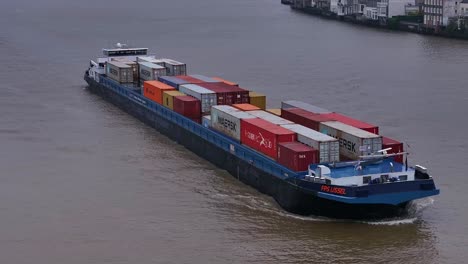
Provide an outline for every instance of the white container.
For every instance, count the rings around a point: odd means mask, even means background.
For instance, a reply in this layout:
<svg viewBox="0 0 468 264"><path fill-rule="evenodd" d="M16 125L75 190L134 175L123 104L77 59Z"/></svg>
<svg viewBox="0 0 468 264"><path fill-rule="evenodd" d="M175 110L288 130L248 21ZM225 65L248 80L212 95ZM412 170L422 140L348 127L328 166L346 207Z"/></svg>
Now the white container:
<svg viewBox="0 0 468 264"><path fill-rule="evenodd" d="M167 75L167 71L165 67L149 62L139 62L139 67L140 79L145 80L157 80L159 76L163 76Z"/></svg>
<svg viewBox="0 0 468 264"><path fill-rule="evenodd" d="M201 109L202 113L210 113L211 107L217 104L217 98L216 94L212 91L197 85L191 84L185 84L183 85L179 85L179 91L186 94L196 98L200 100L201 104Z"/></svg>
<svg viewBox="0 0 468 264"><path fill-rule="evenodd" d="M202 125L207 128L209 128L211 125L211 115L206 115L202 117Z"/></svg>
<svg viewBox="0 0 468 264"><path fill-rule="evenodd" d="M155 57L146 56L142 56L144 57L137 57L137 62L148 62L152 63L165 67L165 64L163 60L154 58Z"/></svg>
<svg viewBox="0 0 468 264"><path fill-rule="evenodd" d="M162 59L160 60L164 62L166 69L167 67L167 75L172 76L183 75L187 75L186 66L186 64L181 62L176 61L171 59Z"/></svg>
<svg viewBox="0 0 468 264"><path fill-rule="evenodd" d="M255 110L251 111L248 111L249 113L250 114L257 117L265 120L277 125L294 124L294 122L285 119L278 116L262 110Z"/></svg>
<svg viewBox="0 0 468 264"><path fill-rule="evenodd" d="M110 78L121 83L132 83L133 81L133 71L132 66L126 64L121 62L115 61L108 61L106 64L106 75Z"/></svg>
<svg viewBox="0 0 468 264"><path fill-rule="evenodd" d="M338 139L332 137L311 129L298 124L288 124L286 125L282 125L280 126L295 132L297 135L297 141L309 146L319 151L319 163L335 162L339 162L339 143Z"/></svg>
<svg viewBox="0 0 468 264"><path fill-rule="evenodd" d="M216 80L212 78L202 75L196 74L191 75L189 76L197 79L200 80L201 80L205 82L211 82L216 83L221 81L217 80Z"/></svg>
<svg viewBox="0 0 468 264"><path fill-rule="evenodd" d="M382 136L377 135L345 124L338 121L329 121L327 122L321 122L319 128L321 133L326 134L333 137L338 139L340 146L340 154L348 158L356 160L361 156L368 155L376 152L382 149Z"/></svg>
<svg viewBox="0 0 468 264"><path fill-rule="evenodd" d="M249 114L249 113L241 111L231 106L225 105L216 105L211 108L211 128L212 128L228 136L240 141L241 131L241 119L251 119L256 117Z"/></svg>
<svg viewBox="0 0 468 264"><path fill-rule="evenodd" d="M295 100L291 100L287 101L283 101L281 104L281 108L284 109L294 108L298 108L314 113L321 114L332 113L329 110L316 106L303 102Z"/></svg>

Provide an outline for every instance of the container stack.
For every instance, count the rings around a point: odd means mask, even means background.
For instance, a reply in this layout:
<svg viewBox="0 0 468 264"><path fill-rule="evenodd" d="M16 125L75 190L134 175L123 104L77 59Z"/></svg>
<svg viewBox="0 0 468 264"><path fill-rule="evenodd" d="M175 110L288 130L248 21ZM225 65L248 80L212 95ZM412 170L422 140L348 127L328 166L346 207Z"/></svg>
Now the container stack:
<svg viewBox="0 0 468 264"><path fill-rule="evenodd" d="M173 106L174 104L174 98L178 96L185 96L185 94L175 90L172 90L168 91L164 91L163 94L163 105L168 108L172 110L174 110Z"/></svg>
<svg viewBox="0 0 468 264"><path fill-rule="evenodd" d="M124 63L116 61L108 61L106 64L106 75L110 78L118 82L123 84L127 83L133 83L134 79L133 78L133 71L132 67Z"/></svg>
<svg viewBox="0 0 468 264"><path fill-rule="evenodd" d="M197 84L200 86L216 93L217 99L217 105L229 105L236 104L249 103L249 91L241 88L223 83L218 82L214 83L209 83L208 82Z"/></svg>
<svg viewBox="0 0 468 264"><path fill-rule="evenodd" d="M171 59L162 59L160 60L164 62L164 66L166 67L167 71L167 75L172 76L183 75L187 75L187 73L186 64L181 62L176 61Z"/></svg>
<svg viewBox="0 0 468 264"><path fill-rule="evenodd" d="M243 111L248 111L261 110L260 108L251 104L233 104L232 106L237 109Z"/></svg>
<svg viewBox="0 0 468 264"><path fill-rule="evenodd" d="M294 171L307 171L310 164L315 164L319 162L319 157L318 150L298 142L287 142L283 143L278 143L278 163Z"/></svg>
<svg viewBox="0 0 468 264"><path fill-rule="evenodd" d="M325 115L315 114L300 108L286 108L281 109L281 117L286 118L284 119L290 120L296 123L317 131L319 131L319 126L321 122L334 121L336 121L334 119L330 117Z"/></svg>
<svg viewBox="0 0 468 264"><path fill-rule="evenodd" d="M191 96L201 101L201 113L205 114L209 114L212 106L216 105L217 103L217 98L216 93L210 90L204 88L200 86L193 84L185 84L179 86L179 91L183 93Z"/></svg>
<svg viewBox="0 0 468 264"><path fill-rule="evenodd" d="M251 119L256 117L251 115L246 112L241 111L231 106L225 105L216 105L211 108L211 128L220 132L238 141L242 140L241 139L241 119Z"/></svg>
<svg viewBox="0 0 468 264"><path fill-rule="evenodd" d="M258 107L263 110L267 109L266 108L266 96L260 93L254 92L250 91L252 92L249 92L249 103Z"/></svg>
<svg viewBox="0 0 468 264"><path fill-rule="evenodd" d="M176 90L172 87L168 85L158 81L145 81L143 87L143 95L147 98L151 99L153 101L158 103L159 104L163 104L163 93L167 91L174 91Z"/></svg>
<svg viewBox="0 0 468 264"><path fill-rule="evenodd" d="M201 107L200 100L190 96L177 96L173 98L173 110L178 113L184 116L193 120L194 122L201 123Z"/></svg>
<svg viewBox="0 0 468 264"><path fill-rule="evenodd" d="M320 123L320 132L335 138L338 138L340 143L340 154L344 157L352 160L356 160L360 159L360 156L368 155L376 152L382 149L382 136L377 135L345 124L338 121L329 121Z"/></svg>
<svg viewBox="0 0 468 264"><path fill-rule="evenodd" d="M256 110L252 111L249 111L249 115L250 114L259 118L263 119L276 125L280 125L293 124L293 122L291 121L278 116L267 112L262 110Z"/></svg>
<svg viewBox="0 0 468 264"><path fill-rule="evenodd" d="M219 77L212 77L212 79L216 80L216 81L225 83L229 85L236 86L240 86L237 83L229 81Z"/></svg>
<svg viewBox="0 0 468 264"><path fill-rule="evenodd" d="M323 114L332 113L332 111L322 108L318 106L313 105L303 102L295 100L290 100L288 101L283 101L281 105L281 109L285 109L296 108L302 109L312 113L319 114Z"/></svg>
<svg viewBox="0 0 468 264"><path fill-rule="evenodd" d="M252 119L241 119L241 142L247 146L252 148L276 160L277 160L278 156L278 144L286 142L296 142L296 134L288 129L284 128L262 119L258 118L254 118Z"/></svg>
<svg viewBox="0 0 468 264"><path fill-rule="evenodd" d="M139 62L139 71L140 81L144 82L145 81L154 80L158 80L158 77L167 75L167 71L165 67L154 63L148 62Z"/></svg>

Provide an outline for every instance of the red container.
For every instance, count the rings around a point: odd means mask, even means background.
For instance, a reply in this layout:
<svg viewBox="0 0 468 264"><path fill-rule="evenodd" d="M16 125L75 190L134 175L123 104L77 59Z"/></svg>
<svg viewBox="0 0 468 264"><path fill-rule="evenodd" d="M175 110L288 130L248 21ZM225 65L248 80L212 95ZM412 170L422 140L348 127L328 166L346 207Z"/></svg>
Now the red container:
<svg viewBox="0 0 468 264"><path fill-rule="evenodd" d="M278 143L287 142L291 142L296 141L296 134L289 130L259 118L252 119L241 119L241 140L242 144L246 145L276 160L278 153Z"/></svg>
<svg viewBox="0 0 468 264"><path fill-rule="evenodd" d="M403 144L403 143L397 141L387 137L382 136L382 147L383 149L390 148L392 149L386 152L390 154L395 153L399 153L404 151ZM394 156L394 159L396 162L403 163L403 155L397 155L399 156Z"/></svg>
<svg viewBox="0 0 468 264"><path fill-rule="evenodd" d="M201 105L200 100L190 96L178 96L173 98L173 105L174 111L187 117L192 119L201 118Z"/></svg>
<svg viewBox="0 0 468 264"><path fill-rule="evenodd" d="M289 142L285 143L278 143L278 162L288 168L294 171L307 171L310 164L314 164L319 163L319 154L317 150L306 145L298 142Z"/></svg>
<svg viewBox="0 0 468 264"><path fill-rule="evenodd" d="M333 118L326 116L318 114L315 114L302 109L296 108L290 108L288 109L282 109L281 112L281 117L286 119L314 130L319 131L319 126L320 122L332 121L336 121Z"/></svg>
<svg viewBox="0 0 468 264"><path fill-rule="evenodd" d="M325 116L348 125L376 134L379 134L379 127L372 124L367 123L347 116L337 113L331 113L327 114L322 114L320 115Z"/></svg>
<svg viewBox="0 0 468 264"><path fill-rule="evenodd" d="M236 104L249 103L249 91L235 86L229 85L225 83L220 82L218 83L204 83L196 84L214 92L217 94L217 105L229 105Z"/></svg>
<svg viewBox="0 0 468 264"><path fill-rule="evenodd" d="M201 124L201 118L191 118L192 120L193 121L197 123Z"/></svg>
<svg viewBox="0 0 468 264"><path fill-rule="evenodd" d="M173 76L175 77L182 80L187 81L187 83L194 84L204 83L204 81L200 80L190 76L186 75L181 75L177 76Z"/></svg>

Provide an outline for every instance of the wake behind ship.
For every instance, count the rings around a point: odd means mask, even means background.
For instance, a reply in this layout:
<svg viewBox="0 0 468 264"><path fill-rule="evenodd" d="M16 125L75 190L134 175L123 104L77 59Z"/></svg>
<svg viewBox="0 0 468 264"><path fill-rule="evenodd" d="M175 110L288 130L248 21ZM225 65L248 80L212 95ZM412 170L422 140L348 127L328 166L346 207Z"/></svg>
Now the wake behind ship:
<svg viewBox="0 0 468 264"><path fill-rule="evenodd" d="M280 109L266 109L266 96L241 87L236 83L219 78L187 73L187 64L170 59L162 59L148 55L147 48L130 48L120 44L115 48L103 49L104 56L92 61L84 77L91 90L203 158L228 172L241 181L274 198L282 208L290 212L303 215L317 215L336 218L353 219L377 219L403 215L407 213L409 205L414 200L439 194L434 182L427 169L418 165L409 167L406 153L401 142L382 136L377 126L323 108L299 101L283 101Z"/></svg>

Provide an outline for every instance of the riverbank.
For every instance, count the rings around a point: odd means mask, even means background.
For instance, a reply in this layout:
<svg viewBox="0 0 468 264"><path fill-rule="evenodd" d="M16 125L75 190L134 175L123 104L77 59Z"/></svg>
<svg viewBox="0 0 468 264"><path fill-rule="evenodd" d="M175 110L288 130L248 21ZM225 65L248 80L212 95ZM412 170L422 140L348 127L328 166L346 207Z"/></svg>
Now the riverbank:
<svg viewBox="0 0 468 264"><path fill-rule="evenodd" d="M453 31L449 31L445 29L441 30L436 30L433 28L425 27L423 23L423 16L401 16L395 17L385 20L372 20L366 19L361 16L351 15L339 16L335 13L324 9L313 7L299 7L292 5L292 2L288 0L281 0L281 3L285 5L289 5L291 9L299 12L306 13L311 15L323 17L323 18L336 20L368 27L378 28L416 33L417 34L437 36L441 37L468 40L468 29L464 32Z"/></svg>

